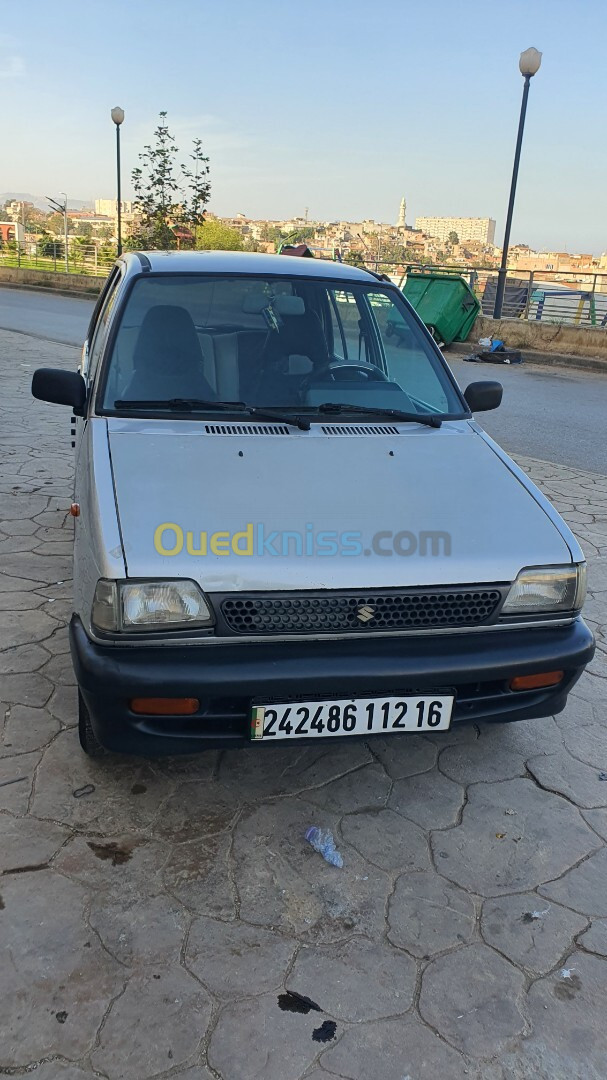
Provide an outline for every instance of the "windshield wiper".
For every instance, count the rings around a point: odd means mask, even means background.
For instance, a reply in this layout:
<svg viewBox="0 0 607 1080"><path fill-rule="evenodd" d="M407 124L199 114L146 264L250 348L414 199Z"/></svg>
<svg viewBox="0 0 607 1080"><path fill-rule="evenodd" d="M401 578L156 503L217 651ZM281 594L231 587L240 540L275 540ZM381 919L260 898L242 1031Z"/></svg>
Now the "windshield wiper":
<svg viewBox="0 0 607 1080"><path fill-rule="evenodd" d="M241 401L218 401L193 398L173 398L171 399L119 399L114 402L115 408L120 410L135 409L150 409L189 412L210 410L234 412L243 412L250 416L257 416L262 419L274 420L291 426L295 426L302 430L310 430L310 420L299 416L289 416L267 409L260 409Z"/></svg>
<svg viewBox="0 0 607 1080"><path fill-rule="evenodd" d="M343 412L364 413L394 418L404 422L415 422L436 428L440 428L442 420L439 416L432 414L421 414L394 409L344 403L326 402L316 406L319 412L330 414L339 414Z"/></svg>

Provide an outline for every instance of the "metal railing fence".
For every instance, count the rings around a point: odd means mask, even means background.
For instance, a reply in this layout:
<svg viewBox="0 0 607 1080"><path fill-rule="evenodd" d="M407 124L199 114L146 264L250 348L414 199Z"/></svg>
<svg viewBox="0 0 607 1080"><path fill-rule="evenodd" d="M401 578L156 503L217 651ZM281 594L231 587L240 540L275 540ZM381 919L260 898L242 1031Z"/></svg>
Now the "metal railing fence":
<svg viewBox="0 0 607 1080"><path fill-rule="evenodd" d="M607 271L588 269L576 271L552 270L526 271L514 267L508 270L502 314L504 318L516 318L554 324L564 324L607 329ZM41 240L10 241L0 244L0 266L68 273L105 276L115 261L116 253L114 244L88 238L70 237L66 261L63 238L57 237ZM440 265L408 264L405 270L402 263L370 259L366 263L368 269L385 273L402 288L408 272L421 273L449 273L463 276L480 300L483 315L492 317L494 308L498 269L491 267L471 267L466 265L444 264Z"/></svg>
<svg viewBox="0 0 607 1080"><path fill-rule="evenodd" d="M591 270L570 271L558 270L527 271L513 268L508 270L502 313L503 318L516 318L554 324L564 324L607 329L607 271ZM379 262L379 268L374 260L367 263L369 269L384 272L402 288L409 271L416 273L452 273L464 277L481 302L482 315L493 317L498 272L496 268L447 265L408 264L404 273L401 264Z"/></svg>
<svg viewBox="0 0 607 1080"><path fill-rule="evenodd" d="M116 250L114 245L85 238L69 237L66 261L64 240L60 236L39 241L29 240L4 242L0 244L0 266L47 271L59 273L81 274L105 276L116 259Z"/></svg>

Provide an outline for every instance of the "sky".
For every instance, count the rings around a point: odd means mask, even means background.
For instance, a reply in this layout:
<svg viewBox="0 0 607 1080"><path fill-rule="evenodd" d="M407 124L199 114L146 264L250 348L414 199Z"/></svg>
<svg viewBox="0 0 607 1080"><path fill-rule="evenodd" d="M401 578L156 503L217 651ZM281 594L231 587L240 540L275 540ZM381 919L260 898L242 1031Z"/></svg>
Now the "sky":
<svg viewBox="0 0 607 1080"><path fill-rule="evenodd" d="M601 253L607 246L605 118L607 114L607 0L299 0L54 0L28 0L22 4L0 3L0 98L2 122L0 189L83 199L115 196L115 130L110 118L111 106L122 105L123 197L131 195L130 174L163 109L183 155L197 136L210 157L212 192L209 208L216 214L278 219L305 214L316 220L397 220L399 201L406 195L408 224L418 215L490 216L497 220L496 242L503 234L523 80L517 68L520 51L532 45L544 52L541 69L532 81L511 242L548 250Z"/></svg>

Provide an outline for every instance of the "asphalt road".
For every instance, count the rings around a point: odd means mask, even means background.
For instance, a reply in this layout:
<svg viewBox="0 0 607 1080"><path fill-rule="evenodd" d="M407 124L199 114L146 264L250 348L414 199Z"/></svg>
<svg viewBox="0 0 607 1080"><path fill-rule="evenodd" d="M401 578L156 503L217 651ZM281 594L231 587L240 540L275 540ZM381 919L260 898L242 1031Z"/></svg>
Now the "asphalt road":
<svg viewBox="0 0 607 1080"><path fill-rule="evenodd" d="M511 366L469 363L450 357L449 362L461 387L479 379L497 379L504 387L503 403L498 410L477 416L484 429L509 453L520 454L577 468L607 474L607 376L578 370L565 371L531 365Z"/></svg>
<svg viewBox="0 0 607 1080"><path fill-rule="evenodd" d="M94 305L94 300L57 295L41 290L26 290L1 287L0 292L0 328L24 333L63 344L82 345ZM41 347L41 363L43 363L43 351Z"/></svg>
<svg viewBox="0 0 607 1080"><path fill-rule="evenodd" d="M504 399L500 410L478 417L485 428L507 451L578 468L607 474L607 376L579 371L566 372L531 366L514 367L472 364L450 357L450 363L461 386L482 378L498 379L504 386ZM0 288L0 328L7 329L66 344L80 345L84 337L94 301L27 290ZM41 342L40 361L44 365L44 348Z"/></svg>

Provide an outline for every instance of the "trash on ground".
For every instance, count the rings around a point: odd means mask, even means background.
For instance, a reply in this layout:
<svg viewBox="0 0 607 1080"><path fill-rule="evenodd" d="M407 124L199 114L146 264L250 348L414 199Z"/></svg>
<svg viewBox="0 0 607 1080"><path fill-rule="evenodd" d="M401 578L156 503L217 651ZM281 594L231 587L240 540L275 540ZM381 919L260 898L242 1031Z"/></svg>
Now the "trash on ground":
<svg viewBox="0 0 607 1080"><path fill-rule="evenodd" d="M0 782L0 787L8 786L17 783L27 780L27 777L23 776L19 777Z"/></svg>
<svg viewBox="0 0 607 1080"><path fill-rule="evenodd" d="M74 790L73 793L73 797L78 798L91 794L95 791L95 786L92 784L87 784L83 786Z"/></svg>
<svg viewBox="0 0 607 1080"><path fill-rule="evenodd" d="M520 350L508 348L500 338L484 337L477 342L481 348L473 353L462 358L465 362L483 362L507 364L518 364L524 362Z"/></svg>
<svg viewBox="0 0 607 1080"><path fill-rule="evenodd" d="M607 781L607 772L602 771L598 773L598 777L600 781Z"/></svg>
<svg viewBox="0 0 607 1080"><path fill-rule="evenodd" d="M524 913L521 917L521 921L525 923L530 923L538 920L544 917L549 912L550 908L547 908L542 910L536 910Z"/></svg>
<svg viewBox="0 0 607 1080"><path fill-rule="evenodd" d="M305 838L311 845L329 864L339 868L343 868L343 857L336 849L333 835L330 830L324 830L312 825L305 831Z"/></svg>

